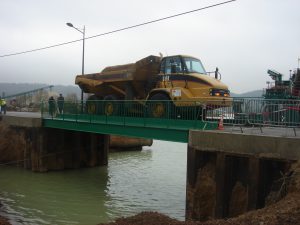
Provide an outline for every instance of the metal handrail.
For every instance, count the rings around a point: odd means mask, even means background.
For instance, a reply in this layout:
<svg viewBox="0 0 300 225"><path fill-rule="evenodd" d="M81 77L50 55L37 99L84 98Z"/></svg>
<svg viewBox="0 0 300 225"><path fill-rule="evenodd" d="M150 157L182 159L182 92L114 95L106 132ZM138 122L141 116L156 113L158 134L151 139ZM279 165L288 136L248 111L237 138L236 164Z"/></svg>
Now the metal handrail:
<svg viewBox="0 0 300 225"><path fill-rule="evenodd" d="M134 118L141 121L144 125L159 124L167 127L171 125L174 121L178 124L185 126L184 123L188 123L191 128L199 126L199 122L206 123L215 123L223 118L225 125L252 126L265 126L288 127L300 127L300 100L272 99L250 98L238 98L228 99L227 102L215 101L208 98L201 101L176 101L177 107L174 105L173 101L165 100L146 101L114 100L109 101L101 100L93 100L84 102L84 111L81 113L81 102L64 102L63 114L59 114L57 108L49 110L49 104L44 102L41 105L42 118L47 119L66 120L70 119L83 120L87 119L90 123L94 122L113 123L121 122L125 125ZM52 111L53 115L50 115Z"/></svg>

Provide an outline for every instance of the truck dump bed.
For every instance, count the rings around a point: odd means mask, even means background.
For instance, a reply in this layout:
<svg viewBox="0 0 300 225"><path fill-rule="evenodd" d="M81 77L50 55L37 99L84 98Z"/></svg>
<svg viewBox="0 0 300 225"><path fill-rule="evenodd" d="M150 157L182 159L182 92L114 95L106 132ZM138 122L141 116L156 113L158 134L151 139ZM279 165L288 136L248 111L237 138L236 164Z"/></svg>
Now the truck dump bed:
<svg viewBox="0 0 300 225"><path fill-rule="evenodd" d="M108 88L112 88L119 91L120 93L125 92L126 86L129 82L133 89L136 93L142 97L146 96L145 95L145 86L152 78L158 74L161 58L156 56L151 55L136 62L136 63L114 66L107 67L100 72L101 73L96 73L76 76L75 83L80 86L83 91L87 93L95 93L98 95L104 96Z"/></svg>

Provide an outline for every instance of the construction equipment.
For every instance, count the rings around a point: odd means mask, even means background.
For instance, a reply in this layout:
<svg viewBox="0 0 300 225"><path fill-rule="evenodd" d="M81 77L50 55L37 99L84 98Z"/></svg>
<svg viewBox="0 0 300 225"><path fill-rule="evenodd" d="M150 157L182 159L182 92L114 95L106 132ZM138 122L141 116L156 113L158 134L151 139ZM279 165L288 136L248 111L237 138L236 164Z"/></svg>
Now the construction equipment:
<svg viewBox="0 0 300 225"><path fill-rule="evenodd" d="M284 80L282 79L283 75L280 73L273 70L268 70L267 72L274 82L267 82L268 86L265 91L263 95L264 99L299 99L300 97L300 69L298 68L291 73L289 80Z"/></svg>
<svg viewBox="0 0 300 225"><path fill-rule="evenodd" d="M283 75L280 73L273 70L268 70L267 72L274 82L267 82L268 86L265 90L263 94L264 100L262 105L261 103L261 114L253 114L256 118L253 120L257 120L257 118L261 117L261 120L265 123L281 124L285 124L288 126L297 126L299 123L300 107L299 103L300 97L300 69L298 68L294 70L295 71L290 70L290 76L288 80L282 80Z"/></svg>
<svg viewBox="0 0 300 225"><path fill-rule="evenodd" d="M155 100L156 104L151 104L148 108L149 113L154 117L164 117L167 112L167 100L172 101L172 106L182 111L191 107L199 107L199 116L201 116L204 107L206 109L230 106L232 101L228 87L220 81L220 74L217 69L214 73L214 77L211 77L205 70L200 60L191 56L179 55L164 57L164 58L151 55L136 62L131 64L106 67L103 72L76 76L75 83L86 93L94 94L88 98L87 105L87 113L97 113L98 104L96 100L106 100L104 104L100 107L106 115L112 115L118 110L113 102L117 100L136 100L147 107L148 100Z"/></svg>

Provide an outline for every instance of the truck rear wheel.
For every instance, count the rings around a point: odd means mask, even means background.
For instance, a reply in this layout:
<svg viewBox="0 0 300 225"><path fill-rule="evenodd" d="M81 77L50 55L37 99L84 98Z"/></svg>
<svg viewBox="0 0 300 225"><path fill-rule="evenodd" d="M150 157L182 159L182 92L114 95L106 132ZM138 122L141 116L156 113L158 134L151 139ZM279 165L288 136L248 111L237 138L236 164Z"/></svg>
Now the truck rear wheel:
<svg viewBox="0 0 300 225"><path fill-rule="evenodd" d="M147 105L148 110L148 114L150 117L159 118L168 118L169 116L170 109L173 104L169 102L170 98L166 95L161 93L158 93L151 96L149 100L153 100L153 102L148 102Z"/></svg>
<svg viewBox="0 0 300 225"><path fill-rule="evenodd" d="M120 103L115 101L119 99L114 95L109 95L104 97L105 102L104 103L104 111L105 115L109 116L113 115L117 115L119 111L120 106L117 104L121 104Z"/></svg>

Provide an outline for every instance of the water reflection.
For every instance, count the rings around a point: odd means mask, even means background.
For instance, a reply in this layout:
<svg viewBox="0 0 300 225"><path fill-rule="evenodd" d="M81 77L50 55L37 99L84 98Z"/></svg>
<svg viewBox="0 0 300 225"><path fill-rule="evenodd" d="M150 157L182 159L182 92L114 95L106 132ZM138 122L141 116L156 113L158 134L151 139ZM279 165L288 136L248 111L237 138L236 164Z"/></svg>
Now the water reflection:
<svg viewBox="0 0 300 225"><path fill-rule="evenodd" d="M4 211L8 214L12 221L20 221L14 224L63 224L67 225L76 224L95 224L101 221L108 221L107 215L103 212L107 211L104 202L107 201L106 196L105 189L108 177L107 169L106 167L78 170L73 170L61 172L39 173L34 173L19 168L7 167L1 167L0 174L1 185L0 192L0 199L3 204ZM89 221L89 223L84 222Z"/></svg>
<svg viewBox="0 0 300 225"><path fill-rule="evenodd" d="M17 225L23 224L38 225L50 224L63 225L83 224L90 225L113 220L117 217L136 214L141 211L157 211L178 219L184 219L185 199L186 153L186 145L176 143L155 141L152 147L146 147L143 151L137 152L109 153L109 166L86 169L44 173L35 173L18 168L10 167L0 167L0 201L4 204L0 213L5 214Z"/></svg>
<svg viewBox="0 0 300 225"><path fill-rule="evenodd" d="M142 152L118 154L111 154L108 169L109 177L107 187L107 193L111 198L105 203L109 213L120 216L126 216L135 214L142 211L158 211L166 214L172 217L183 220L185 212L185 187L186 165L186 144L172 143L169 142L155 141L152 147L145 148ZM119 209L115 213L114 209Z"/></svg>

